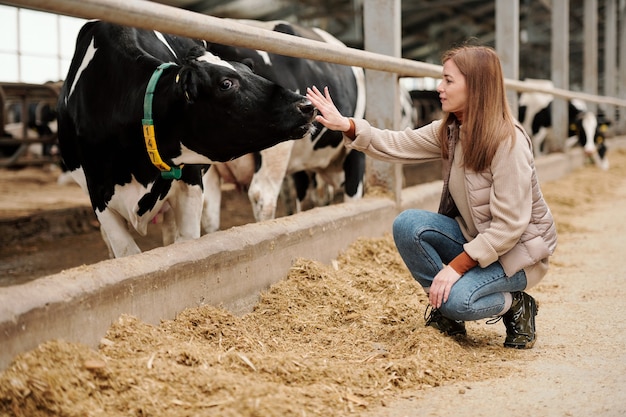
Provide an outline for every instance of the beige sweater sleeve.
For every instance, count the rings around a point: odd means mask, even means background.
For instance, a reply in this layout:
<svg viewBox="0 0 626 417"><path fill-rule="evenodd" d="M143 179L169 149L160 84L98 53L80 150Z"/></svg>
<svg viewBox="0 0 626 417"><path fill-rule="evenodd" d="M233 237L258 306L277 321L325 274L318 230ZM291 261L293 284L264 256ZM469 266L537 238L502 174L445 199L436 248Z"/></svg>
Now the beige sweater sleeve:
<svg viewBox="0 0 626 417"><path fill-rule="evenodd" d="M415 163L441 159L440 141L438 131L441 121L435 121L418 129L407 129L400 131L395 131L384 129L379 129L372 126L365 119L351 119L354 123L354 138L344 134L344 142L347 147L360 151L374 158L388 162L405 163Z"/></svg>

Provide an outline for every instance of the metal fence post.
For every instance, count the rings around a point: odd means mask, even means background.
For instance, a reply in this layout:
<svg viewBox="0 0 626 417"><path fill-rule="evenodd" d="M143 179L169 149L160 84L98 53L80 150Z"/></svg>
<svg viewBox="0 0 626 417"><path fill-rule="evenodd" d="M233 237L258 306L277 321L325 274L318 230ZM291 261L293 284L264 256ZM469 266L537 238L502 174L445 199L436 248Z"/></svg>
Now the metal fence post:
<svg viewBox="0 0 626 417"><path fill-rule="evenodd" d="M364 34L364 42L365 50L376 53L397 57L401 57L401 0L372 0L364 2L363 21L367 30ZM398 129L400 120L399 86L398 77L396 73L371 70L366 70L366 90L367 94L366 117L371 124L379 128ZM390 193L399 205L402 185L402 171L400 165L389 163L367 158L366 169L366 186L369 190L376 189L386 193Z"/></svg>
<svg viewBox="0 0 626 417"><path fill-rule="evenodd" d="M552 79L556 88L565 89L569 89L569 0L554 0L552 3L552 48L551 71ZM565 150L565 139L567 138L568 124L568 107L567 100L559 97L555 97L552 104L552 127L554 134L552 140L547 140L548 152Z"/></svg>

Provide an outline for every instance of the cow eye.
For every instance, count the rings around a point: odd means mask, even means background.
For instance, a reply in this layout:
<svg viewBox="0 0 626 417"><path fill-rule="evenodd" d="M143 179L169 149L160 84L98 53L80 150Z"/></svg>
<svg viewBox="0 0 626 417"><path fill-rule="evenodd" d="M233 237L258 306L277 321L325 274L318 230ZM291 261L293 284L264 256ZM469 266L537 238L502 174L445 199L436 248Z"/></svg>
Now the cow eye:
<svg viewBox="0 0 626 417"><path fill-rule="evenodd" d="M226 91L233 87L233 81L229 79L225 79L221 81L220 86L219 86L222 91Z"/></svg>

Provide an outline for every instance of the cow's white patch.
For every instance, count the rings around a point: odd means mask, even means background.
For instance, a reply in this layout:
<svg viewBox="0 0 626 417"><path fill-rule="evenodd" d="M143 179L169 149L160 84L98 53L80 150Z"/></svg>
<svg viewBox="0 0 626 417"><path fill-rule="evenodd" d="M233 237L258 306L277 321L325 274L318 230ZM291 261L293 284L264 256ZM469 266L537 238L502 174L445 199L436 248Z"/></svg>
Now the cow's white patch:
<svg viewBox="0 0 626 417"><path fill-rule="evenodd" d="M150 183L146 188L138 182L133 177L130 183L122 185L115 185L113 194L108 204L108 208L122 216L140 235L145 236L147 232L147 227L150 221L158 214L165 199L157 201L153 208L145 213L141 216L137 215L138 207L137 203L144 195L150 191L154 183Z"/></svg>
<svg viewBox="0 0 626 417"><path fill-rule="evenodd" d="M261 157L262 163L260 169L253 177L248 191L248 195L252 205L254 217L258 222L275 218L278 197L280 193L281 186L288 170L288 166L291 159L291 154L295 143L309 140L307 137L297 141L292 140L280 143L270 148L261 151Z"/></svg>
<svg viewBox="0 0 626 417"><path fill-rule="evenodd" d="M165 213L163 227L163 241L165 245L177 242L200 238L201 232L201 223L204 204L203 191L201 185L190 185L182 181L173 181L171 191L168 200L169 210Z"/></svg>
<svg viewBox="0 0 626 417"><path fill-rule="evenodd" d="M86 51L80 66L76 72L72 85L68 94L65 98L66 105L68 100L72 94L79 79L82 73L93 59L95 55L97 49L94 44L94 37L92 37L91 41Z"/></svg>
<svg viewBox="0 0 626 417"><path fill-rule="evenodd" d="M355 78L357 93L356 103L353 117L358 118L363 118L365 114L366 104L366 90L365 77L363 68L353 66L352 69Z"/></svg>
<svg viewBox="0 0 626 417"><path fill-rule="evenodd" d="M203 207L201 221L201 230L204 235L219 230L220 224L221 194L221 180L216 167L215 163L208 170L203 177L203 185L204 189L203 198Z"/></svg>
<svg viewBox="0 0 626 417"><path fill-rule="evenodd" d="M229 68L233 70L235 70L233 66L228 62L223 60L217 56L210 53L211 52L206 52L206 53L198 58L198 61L202 61L217 65L218 65Z"/></svg>
<svg viewBox="0 0 626 417"><path fill-rule="evenodd" d="M70 170L70 174L73 179L81 188L88 196L89 194L86 178L84 171L82 167L79 167L78 169L71 171Z"/></svg>
<svg viewBox="0 0 626 417"><path fill-rule="evenodd" d="M132 255L140 253L141 251L129 231L125 221L121 216L107 207L104 211L96 211L96 216L101 225L100 229L102 237L108 248L110 258L118 258Z"/></svg>
<svg viewBox="0 0 626 417"><path fill-rule="evenodd" d="M178 58L178 56L170 45L165 38L162 33L155 30L153 31L158 40L162 42L170 51L174 57Z"/></svg>
<svg viewBox="0 0 626 417"><path fill-rule="evenodd" d="M257 52L261 57L264 63L268 66L272 66L272 63L269 55L268 52L260 50L257 50Z"/></svg>
<svg viewBox="0 0 626 417"><path fill-rule="evenodd" d="M584 149L587 154L592 154L597 153L596 145L594 140L597 127L597 119L595 115L591 112L585 111L581 116L581 121L582 127L584 131L585 136L585 140Z"/></svg>
<svg viewBox="0 0 626 417"><path fill-rule="evenodd" d="M586 111L587 111L587 107L585 102L582 100L574 98L573 98L569 100L573 106L581 112Z"/></svg>
<svg viewBox="0 0 626 417"><path fill-rule="evenodd" d="M180 150L181 154L177 157L172 159L172 162L177 165L180 165L184 163L189 164L211 164L219 161L214 161L207 157L186 147L185 145L181 144Z"/></svg>
<svg viewBox="0 0 626 417"><path fill-rule="evenodd" d="M113 195L104 211L96 211L96 215L101 224L102 235L109 248L110 256L115 257L123 257L141 252L129 230L129 226L135 229L141 236L146 236L148 225L160 218L164 245L200 237L201 232L200 228L203 203L202 188L198 185L189 185L181 181L173 181L167 195L156 201L155 205L141 215L138 215L138 201L153 187L154 183L150 183L146 188L133 178L130 183L115 186Z"/></svg>

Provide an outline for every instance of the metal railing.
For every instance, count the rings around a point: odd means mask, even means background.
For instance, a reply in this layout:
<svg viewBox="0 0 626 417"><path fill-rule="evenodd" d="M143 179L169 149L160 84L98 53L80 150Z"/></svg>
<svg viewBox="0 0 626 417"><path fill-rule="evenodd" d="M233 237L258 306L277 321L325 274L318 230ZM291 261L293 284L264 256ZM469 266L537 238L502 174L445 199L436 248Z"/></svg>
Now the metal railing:
<svg viewBox="0 0 626 417"><path fill-rule="evenodd" d="M402 77L432 77L439 78L441 74L441 66L320 42L269 31L232 21L143 0L4 0L0 3L89 19L99 19L119 24L147 29L154 29L169 33L237 46L263 50L284 55L362 67L369 69L395 73ZM626 100L608 96L595 95L556 88L549 88L526 83L518 80L506 79L507 88L520 92L533 91L548 93L556 97L568 99L578 99L595 103L626 107Z"/></svg>

